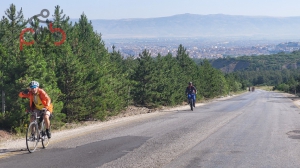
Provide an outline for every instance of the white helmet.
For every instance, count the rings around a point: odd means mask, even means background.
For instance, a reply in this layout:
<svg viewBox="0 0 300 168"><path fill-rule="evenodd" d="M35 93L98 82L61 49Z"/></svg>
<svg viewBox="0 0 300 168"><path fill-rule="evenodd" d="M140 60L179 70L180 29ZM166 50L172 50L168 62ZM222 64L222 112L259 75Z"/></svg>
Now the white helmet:
<svg viewBox="0 0 300 168"><path fill-rule="evenodd" d="M39 87L39 83L36 81L31 81L31 83L29 85L30 88L35 88Z"/></svg>

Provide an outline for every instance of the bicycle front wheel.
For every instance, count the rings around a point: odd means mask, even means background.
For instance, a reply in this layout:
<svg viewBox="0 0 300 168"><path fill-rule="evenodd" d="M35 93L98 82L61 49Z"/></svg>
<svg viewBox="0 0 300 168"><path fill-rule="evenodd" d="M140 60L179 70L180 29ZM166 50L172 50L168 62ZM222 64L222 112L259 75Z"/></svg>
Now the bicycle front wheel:
<svg viewBox="0 0 300 168"><path fill-rule="evenodd" d="M29 152L31 153L35 151L37 147L37 145L39 141L38 125L34 122L33 123L32 121L28 127L26 135L26 145Z"/></svg>
<svg viewBox="0 0 300 168"><path fill-rule="evenodd" d="M46 148L49 144L50 140L47 136L46 133L46 129L44 121L41 123L42 128L41 126L41 130L42 136L41 134L42 140L42 144L43 148ZM50 132L50 127L49 130Z"/></svg>

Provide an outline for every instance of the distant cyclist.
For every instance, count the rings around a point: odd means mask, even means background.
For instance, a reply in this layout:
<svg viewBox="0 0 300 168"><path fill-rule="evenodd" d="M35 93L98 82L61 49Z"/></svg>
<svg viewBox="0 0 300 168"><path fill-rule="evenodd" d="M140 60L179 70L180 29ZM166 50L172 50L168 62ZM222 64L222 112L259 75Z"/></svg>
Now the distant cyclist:
<svg viewBox="0 0 300 168"><path fill-rule="evenodd" d="M52 113L53 109L53 105L52 105L50 97L48 95L43 89L39 88L39 84L37 81L33 81L29 84L29 88L19 93L19 97L24 98L29 98L30 108L32 111L37 112L38 116L41 116L41 112L45 112L43 118L45 122L46 128L46 132L47 136L50 140L51 136L50 127L50 120L49 118ZM33 116L31 116L30 121L31 122L36 118Z"/></svg>
<svg viewBox="0 0 300 168"><path fill-rule="evenodd" d="M190 82L189 81L188 86L186 89L186 94L187 96L190 95L192 96L193 101L193 105L195 108L196 96L195 94L197 94L197 92L196 88L192 85L192 82Z"/></svg>

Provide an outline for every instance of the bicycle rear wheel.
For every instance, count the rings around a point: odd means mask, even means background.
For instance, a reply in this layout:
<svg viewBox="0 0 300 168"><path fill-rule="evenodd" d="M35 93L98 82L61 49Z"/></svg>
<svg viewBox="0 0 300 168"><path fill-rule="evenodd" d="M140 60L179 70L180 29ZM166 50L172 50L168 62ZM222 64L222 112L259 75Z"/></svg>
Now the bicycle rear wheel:
<svg viewBox="0 0 300 168"><path fill-rule="evenodd" d="M43 148L46 148L49 144L50 140L47 136L46 133L46 129L44 121L41 123L42 128L41 126L41 128L42 144ZM50 126L49 130L49 132L51 128Z"/></svg>
<svg viewBox="0 0 300 168"><path fill-rule="evenodd" d="M29 152L31 153L35 151L37 147L37 145L39 141L38 125L34 122L33 123L32 121L28 127L26 135L26 145Z"/></svg>

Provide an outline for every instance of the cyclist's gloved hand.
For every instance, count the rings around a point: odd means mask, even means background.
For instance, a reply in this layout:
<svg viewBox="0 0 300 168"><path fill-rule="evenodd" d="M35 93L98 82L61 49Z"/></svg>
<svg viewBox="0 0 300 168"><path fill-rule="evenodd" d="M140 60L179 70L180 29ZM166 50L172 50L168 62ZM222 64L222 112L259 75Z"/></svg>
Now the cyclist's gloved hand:
<svg viewBox="0 0 300 168"><path fill-rule="evenodd" d="M29 92L29 90L27 89L23 91L23 94L28 94Z"/></svg>

